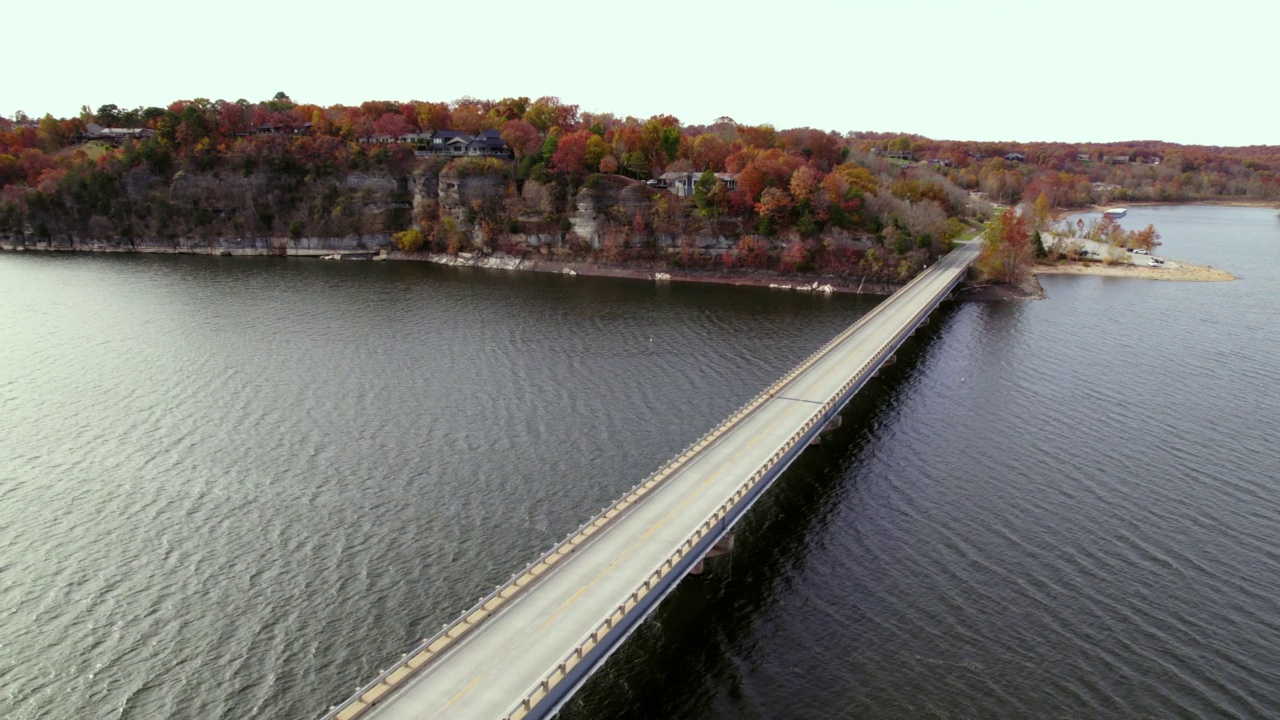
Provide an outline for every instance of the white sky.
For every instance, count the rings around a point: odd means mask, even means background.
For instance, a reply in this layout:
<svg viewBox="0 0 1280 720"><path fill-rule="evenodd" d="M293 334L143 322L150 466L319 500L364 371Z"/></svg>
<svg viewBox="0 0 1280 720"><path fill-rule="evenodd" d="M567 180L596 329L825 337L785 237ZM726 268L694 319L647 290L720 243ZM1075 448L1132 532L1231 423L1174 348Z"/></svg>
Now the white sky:
<svg viewBox="0 0 1280 720"><path fill-rule="evenodd" d="M724 114L744 123L917 133L937 139L1090 142L1153 140L1215 145L1280 144L1280 102L1275 81L1280 61L1280 1L1246 0L1182 3L1177 0L852 1L789 0L770 2L693 0L681 3L538 0L431 3L372 0L360 3L188 2L66 0L55 7L37 2L12 3L4 12L5 40L0 114L76 116L81 105L160 106L192 97L262 100L283 89L297 102L357 104L368 99L423 100L555 95L586 110L644 117L666 112L686 123L707 123Z"/></svg>

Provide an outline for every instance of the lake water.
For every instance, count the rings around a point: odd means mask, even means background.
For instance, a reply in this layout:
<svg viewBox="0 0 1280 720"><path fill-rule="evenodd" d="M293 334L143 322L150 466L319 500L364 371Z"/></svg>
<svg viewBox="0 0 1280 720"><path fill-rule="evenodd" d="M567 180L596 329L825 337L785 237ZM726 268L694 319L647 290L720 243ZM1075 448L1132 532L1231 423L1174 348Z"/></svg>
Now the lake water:
<svg viewBox="0 0 1280 720"><path fill-rule="evenodd" d="M0 253L0 718L314 718L868 310L877 299L809 296L756 289L491 272L417 265L272 259ZM1273 210L1211 207L1131 208L1124 226L1158 225L1167 257L1225 268L1244 277L1236 283L1186 284L1089 277L1043 277L1048 301L949 305L888 372L853 401L840 431L801 459L738 528L736 549L687 581L562 712L564 718L1062 717L1272 717L1280 706L1280 418L1280 348L1274 336L1280 292L1280 222Z"/></svg>

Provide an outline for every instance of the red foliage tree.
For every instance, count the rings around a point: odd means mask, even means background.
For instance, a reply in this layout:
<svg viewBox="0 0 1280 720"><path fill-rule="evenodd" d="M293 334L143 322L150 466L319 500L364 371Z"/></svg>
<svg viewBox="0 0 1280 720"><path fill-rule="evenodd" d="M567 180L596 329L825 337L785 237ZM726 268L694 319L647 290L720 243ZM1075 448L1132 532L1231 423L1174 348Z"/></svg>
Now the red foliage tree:
<svg viewBox="0 0 1280 720"><path fill-rule="evenodd" d="M542 136L534 126L522 120L510 120L505 123L501 130L501 137L516 154L518 159L538 150L543 142Z"/></svg>
<svg viewBox="0 0 1280 720"><path fill-rule="evenodd" d="M588 143L591 138L596 136L588 130L579 130L560 137L555 153L551 159L551 169L575 182L579 181L590 171L586 165Z"/></svg>
<svg viewBox="0 0 1280 720"><path fill-rule="evenodd" d="M383 115L373 122L374 131L379 134L389 135L393 137L399 137L407 134L413 132L413 128L400 112L388 113Z"/></svg>

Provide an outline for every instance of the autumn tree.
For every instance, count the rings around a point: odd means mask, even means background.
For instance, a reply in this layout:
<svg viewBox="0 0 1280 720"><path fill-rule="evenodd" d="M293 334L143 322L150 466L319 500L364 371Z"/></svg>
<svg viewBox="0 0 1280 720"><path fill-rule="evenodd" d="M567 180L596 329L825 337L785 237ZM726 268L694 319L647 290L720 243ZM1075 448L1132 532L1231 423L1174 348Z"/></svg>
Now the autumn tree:
<svg viewBox="0 0 1280 720"><path fill-rule="evenodd" d="M560 137L551 156L550 168L565 177L573 184L577 184L590 171L587 167L587 157L589 140L593 138L600 139L588 130L580 130Z"/></svg>
<svg viewBox="0 0 1280 720"><path fill-rule="evenodd" d="M65 144L66 140L61 123L47 113L39 122L38 131L39 144L45 152L52 153L59 149Z"/></svg>
<svg viewBox="0 0 1280 720"><path fill-rule="evenodd" d="M641 126L640 135L640 149L648 161L651 169L660 168L677 159L679 153L681 134L678 120L674 116L663 115L652 117Z"/></svg>
<svg viewBox="0 0 1280 720"><path fill-rule="evenodd" d="M446 130L451 128L452 113L448 105L442 102L434 103L419 103L416 107L416 113L419 127L425 132L429 133L441 130Z"/></svg>
<svg viewBox="0 0 1280 720"><path fill-rule="evenodd" d="M981 251L977 264L981 272L988 278L1013 285L1023 280L1033 259L1033 250L1030 243L1031 235L1026 218L1015 210L1005 210L991 220L983 236Z"/></svg>
<svg viewBox="0 0 1280 720"><path fill-rule="evenodd" d="M807 165L799 168L792 174L789 183L790 195L798 202L807 201L819 187L823 177L822 173Z"/></svg>
<svg viewBox="0 0 1280 720"><path fill-rule="evenodd" d="M1150 224L1141 230L1130 232L1127 237L1127 244L1131 247L1151 251L1161 244L1160 240L1161 236L1156 230L1154 225Z"/></svg>
<svg viewBox="0 0 1280 720"><path fill-rule="evenodd" d="M704 133L694 138L691 144L690 160L696 169L718 172L723 170L725 161L729 154L729 145L721 138L711 134Z"/></svg>
<svg viewBox="0 0 1280 720"><path fill-rule="evenodd" d="M748 146L760 149L767 149L775 147L778 135L776 129L771 125L766 124L757 126L742 126L738 128L738 133L744 143Z"/></svg>
<svg viewBox="0 0 1280 720"><path fill-rule="evenodd" d="M835 168L833 174L838 175L852 188L856 189L864 194L875 194L879 188L879 183L874 175L866 168L854 163L845 163Z"/></svg>
<svg viewBox="0 0 1280 720"><path fill-rule="evenodd" d="M585 158L585 163L586 167L589 172L595 172L600 171L601 162L604 157L609 154L610 149L601 136L590 130L585 130L590 136L586 139Z"/></svg>
<svg viewBox="0 0 1280 720"><path fill-rule="evenodd" d="M1038 195L1031 210L1031 222L1032 226L1037 232L1048 229L1052 222L1052 213L1048 196L1043 192Z"/></svg>
<svg viewBox="0 0 1280 720"><path fill-rule="evenodd" d="M375 121L373 126L376 133L387 135L394 137L399 137L412 132L413 128L400 112L389 112L384 114Z"/></svg>
<svg viewBox="0 0 1280 720"><path fill-rule="evenodd" d="M539 149L543 141L542 136L534 126L523 120L510 120L504 124L500 132L502 139L515 153L517 160L535 152Z"/></svg>
<svg viewBox="0 0 1280 720"><path fill-rule="evenodd" d="M468 98L458 100L451 111L451 124L453 129L474 136L486 128L487 110L479 103Z"/></svg>
<svg viewBox="0 0 1280 720"><path fill-rule="evenodd" d="M546 132L554 127L558 127L565 131L573 130L578 123L578 106L563 104L558 97L545 96L539 98L531 104L523 116L523 120L529 123L542 132Z"/></svg>
<svg viewBox="0 0 1280 720"><path fill-rule="evenodd" d="M759 200L756 204L755 209L759 216L759 230L765 234L771 234L774 230L789 214L794 205L794 201L787 190L780 187L769 187L762 192Z"/></svg>

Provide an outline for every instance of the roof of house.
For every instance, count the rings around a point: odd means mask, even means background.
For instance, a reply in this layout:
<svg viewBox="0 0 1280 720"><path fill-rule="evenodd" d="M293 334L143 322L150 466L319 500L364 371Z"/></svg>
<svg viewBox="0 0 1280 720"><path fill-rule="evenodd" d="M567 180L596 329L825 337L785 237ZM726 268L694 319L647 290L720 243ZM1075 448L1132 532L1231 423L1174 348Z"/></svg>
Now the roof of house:
<svg viewBox="0 0 1280 720"><path fill-rule="evenodd" d="M461 138L467 141L471 141L471 136L460 131L448 130L437 130L432 135L433 140L447 141L452 139Z"/></svg>
<svg viewBox="0 0 1280 720"><path fill-rule="evenodd" d="M659 179L670 181L682 179L686 177L691 176L696 179L701 177L702 172L688 171L686 172L667 172L659 176ZM725 181L735 180L739 175L735 173L727 173L722 172L718 173L713 173L716 178Z"/></svg>
<svg viewBox="0 0 1280 720"><path fill-rule="evenodd" d="M506 149L506 144L501 137L500 132L496 130L484 130L469 143L469 147L472 146L489 149Z"/></svg>

